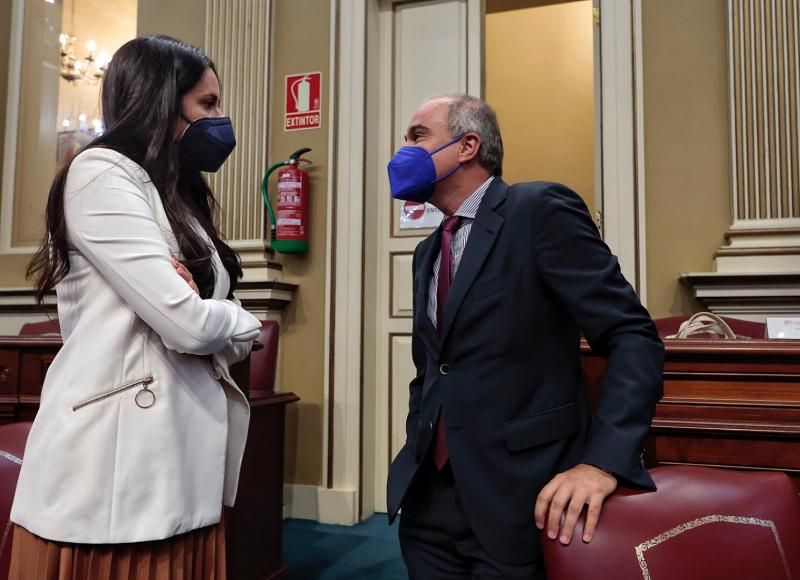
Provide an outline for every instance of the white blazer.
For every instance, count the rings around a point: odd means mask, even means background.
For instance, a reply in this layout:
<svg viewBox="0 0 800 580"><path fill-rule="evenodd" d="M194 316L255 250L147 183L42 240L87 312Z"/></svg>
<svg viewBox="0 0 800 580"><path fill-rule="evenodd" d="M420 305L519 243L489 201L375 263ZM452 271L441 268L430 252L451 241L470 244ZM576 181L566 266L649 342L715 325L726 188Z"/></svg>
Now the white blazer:
<svg viewBox="0 0 800 580"><path fill-rule="evenodd" d="M57 285L58 311L64 344L49 369L42 389L41 404L28 440L10 519L38 536L52 540L79 543L119 543L158 540L219 522L223 503L233 505L249 422L249 403L230 378L227 365L245 357L262 324L235 301L226 300L230 280L215 252L216 287L212 299L201 299L174 270L170 256L181 257L157 190L144 169L119 153L106 149L89 149L76 157L69 171L64 197L70 266L69 274ZM213 354L213 365L200 355Z"/></svg>

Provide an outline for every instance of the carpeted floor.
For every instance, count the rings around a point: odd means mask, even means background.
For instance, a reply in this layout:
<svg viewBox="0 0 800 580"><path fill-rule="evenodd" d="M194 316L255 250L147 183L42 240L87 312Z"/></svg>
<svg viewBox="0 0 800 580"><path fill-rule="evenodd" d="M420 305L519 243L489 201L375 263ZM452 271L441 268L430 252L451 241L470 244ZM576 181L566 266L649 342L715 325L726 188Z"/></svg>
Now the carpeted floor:
<svg viewBox="0 0 800 580"><path fill-rule="evenodd" d="M342 526L326 525L306 520L288 519L284 521L284 561L289 571L288 580L342 580L347 579L362 580L407 580L408 576L402 561L397 536L397 525L388 526L386 514L378 514L355 526Z"/></svg>

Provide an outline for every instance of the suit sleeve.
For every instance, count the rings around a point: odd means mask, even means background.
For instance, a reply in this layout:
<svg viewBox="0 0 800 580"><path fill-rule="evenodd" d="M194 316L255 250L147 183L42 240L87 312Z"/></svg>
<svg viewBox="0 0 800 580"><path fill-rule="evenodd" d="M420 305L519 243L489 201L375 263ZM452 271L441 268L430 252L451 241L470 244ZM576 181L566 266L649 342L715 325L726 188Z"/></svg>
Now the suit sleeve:
<svg viewBox="0 0 800 580"><path fill-rule="evenodd" d="M662 394L663 346L650 316L621 272L617 259L602 240L581 198L563 185L552 184L539 196L533 222L537 265L547 285L558 298L579 326L594 351L608 358L607 370L601 385L600 397L592 422L582 461L611 471L626 483L654 489L653 481L642 465L641 452L657 401Z"/></svg>
<svg viewBox="0 0 800 580"><path fill-rule="evenodd" d="M416 371L416 375L409 385L409 408L406 425L407 440L407 444L414 445L416 441L419 419L420 406L425 374L425 354L423 344L418 334L418 330L415 323L412 332L412 355L413 361ZM423 291L414 284L412 294L413 303L416 307L417 302L416 297L418 292ZM418 252L415 250L412 260L412 277L416 272L417 256ZM414 313L414 320L415 320L418 313Z"/></svg>
<svg viewBox="0 0 800 580"><path fill-rule="evenodd" d="M76 171L84 183L72 190L68 179L64 203L69 243L90 262L125 303L159 335L167 348L183 353L203 355L217 353L232 342L254 340L262 326L255 317L230 300L202 299L189 287L172 266L170 250L155 219L146 193L139 182L119 163L115 163L102 154L88 151L75 160L70 171L70 178Z"/></svg>

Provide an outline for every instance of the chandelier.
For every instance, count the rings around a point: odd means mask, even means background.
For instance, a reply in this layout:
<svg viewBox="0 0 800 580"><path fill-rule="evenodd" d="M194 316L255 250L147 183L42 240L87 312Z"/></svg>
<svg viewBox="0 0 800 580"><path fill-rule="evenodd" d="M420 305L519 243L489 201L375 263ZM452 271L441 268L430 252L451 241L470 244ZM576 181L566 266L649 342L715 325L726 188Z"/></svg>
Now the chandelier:
<svg viewBox="0 0 800 580"><path fill-rule="evenodd" d="M75 84L82 83L95 84L101 79L109 61L109 57L106 51L102 51L97 55L95 55L97 49L94 40L89 40L85 46L87 53L86 58L77 58L75 51L76 37L63 33L59 36L61 48L60 55L60 74L66 80Z"/></svg>
<svg viewBox="0 0 800 580"><path fill-rule="evenodd" d="M110 58L105 50L96 55L97 47L95 41L90 39L85 46L87 54L84 58L77 57L75 49L76 37L72 34L61 33L59 37L60 43L60 76L72 84L97 84L102 77ZM73 0L71 4L71 27L74 26L75 20L74 16L77 0Z"/></svg>

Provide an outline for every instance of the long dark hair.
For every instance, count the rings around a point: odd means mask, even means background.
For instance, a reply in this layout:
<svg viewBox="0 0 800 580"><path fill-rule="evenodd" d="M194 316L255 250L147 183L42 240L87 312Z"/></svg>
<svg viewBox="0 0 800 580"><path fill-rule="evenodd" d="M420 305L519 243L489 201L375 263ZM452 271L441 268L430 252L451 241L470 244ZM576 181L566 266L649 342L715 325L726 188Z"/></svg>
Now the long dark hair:
<svg viewBox="0 0 800 580"><path fill-rule="evenodd" d="M215 280L215 275L211 258L213 250L193 226L191 218L196 219L211 239L230 278L230 297L243 273L238 256L220 237L214 224L213 215L217 202L209 186L199 172L180 167L174 136L181 113L183 95L195 86L207 69L217 72L213 62L199 49L171 37L157 35L140 37L126 43L114 55L103 78L101 89L101 103L105 132L88 144L86 148L102 147L117 151L143 167L157 189L183 256L183 261L193 276L203 298L212 296ZM57 172L50 190L46 211L46 232L41 246L28 266L27 277L36 279L36 298L39 303L69 272L68 244L64 207L64 189L71 161Z"/></svg>

